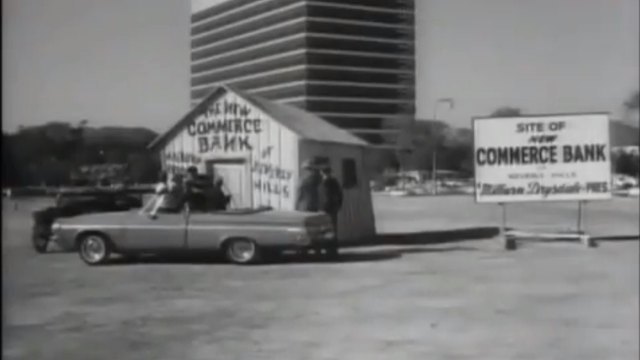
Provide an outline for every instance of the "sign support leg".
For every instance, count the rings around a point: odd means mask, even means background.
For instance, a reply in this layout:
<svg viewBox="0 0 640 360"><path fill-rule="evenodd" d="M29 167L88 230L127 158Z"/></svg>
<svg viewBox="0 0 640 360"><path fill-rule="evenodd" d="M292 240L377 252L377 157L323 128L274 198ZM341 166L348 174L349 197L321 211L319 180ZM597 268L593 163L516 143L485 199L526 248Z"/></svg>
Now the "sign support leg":
<svg viewBox="0 0 640 360"><path fill-rule="evenodd" d="M507 211L505 202L500 204L502 212L501 235L504 247L504 249L509 250L516 250L516 244L515 237L509 235L506 230L507 220Z"/></svg>
<svg viewBox="0 0 640 360"><path fill-rule="evenodd" d="M577 229L577 233L581 242L588 247L596 247L596 243L583 229L583 206L585 201L578 201L578 210Z"/></svg>
<svg viewBox="0 0 640 360"><path fill-rule="evenodd" d="M578 213L577 230L578 234L582 235L583 231L582 230L582 215L583 217L582 207L583 201L579 201L578 204Z"/></svg>

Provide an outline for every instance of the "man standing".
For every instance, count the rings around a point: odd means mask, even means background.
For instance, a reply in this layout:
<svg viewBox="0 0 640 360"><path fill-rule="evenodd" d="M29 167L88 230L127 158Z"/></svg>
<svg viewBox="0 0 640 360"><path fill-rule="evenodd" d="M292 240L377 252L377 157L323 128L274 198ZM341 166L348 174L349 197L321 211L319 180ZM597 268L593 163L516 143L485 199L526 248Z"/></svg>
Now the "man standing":
<svg viewBox="0 0 640 360"><path fill-rule="evenodd" d="M296 211L315 212L320 211L319 196L319 186L322 180L317 168L312 164L310 160L303 161L302 168L304 173L300 180L300 184L298 187L296 199Z"/></svg>
<svg viewBox="0 0 640 360"><path fill-rule="evenodd" d="M321 181L320 188L321 210L330 215L334 230L333 244L328 249L329 255L334 256L338 255L338 238L337 217L343 201L343 193L339 182L332 175L331 167L327 164L322 167L321 172L322 179Z"/></svg>

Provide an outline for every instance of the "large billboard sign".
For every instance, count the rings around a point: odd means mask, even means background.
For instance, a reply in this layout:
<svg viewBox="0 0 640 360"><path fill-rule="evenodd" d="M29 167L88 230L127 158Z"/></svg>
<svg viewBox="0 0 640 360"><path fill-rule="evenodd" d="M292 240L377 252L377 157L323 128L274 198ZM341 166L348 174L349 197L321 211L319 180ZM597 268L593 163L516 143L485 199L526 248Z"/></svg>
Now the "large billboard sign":
<svg viewBox="0 0 640 360"><path fill-rule="evenodd" d="M611 176L609 132L609 118L607 114L546 115L514 117L510 118L473 118L475 181L475 196L477 202L488 203L535 201L603 200L611 198Z"/></svg>

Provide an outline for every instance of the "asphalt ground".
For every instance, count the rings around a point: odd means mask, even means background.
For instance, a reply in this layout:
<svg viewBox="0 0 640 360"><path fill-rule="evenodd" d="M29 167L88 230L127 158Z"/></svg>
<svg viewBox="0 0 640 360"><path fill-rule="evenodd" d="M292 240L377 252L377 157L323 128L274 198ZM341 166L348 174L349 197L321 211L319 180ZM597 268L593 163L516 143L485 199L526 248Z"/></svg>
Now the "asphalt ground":
<svg viewBox="0 0 640 360"><path fill-rule="evenodd" d="M212 258L152 259L137 263L118 262L102 267L86 267L75 254L55 253L36 255L29 246L30 211L42 205L40 200L20 200L17 209L8 200L3 200L3 359L185 359L494 359L637 359L639 355L639 287L638 198L586 204L585 227L601 239L597 248L588 248L573 242L522 242L516 252L505 252L495 238L448 237L448 241L436 244L430 241L408 245L363 246L345 249L341 261L326 263L294 258L275 264L245 267L229 265ZM467 197L407 198L375 198L376 217L380 233L412 232L432 241L438 232L499 225L502 214L497 206L475 204ZM565 227L574 225L577 206L573 203L509 205L508 219L511 226L551 225Z"/></svg>

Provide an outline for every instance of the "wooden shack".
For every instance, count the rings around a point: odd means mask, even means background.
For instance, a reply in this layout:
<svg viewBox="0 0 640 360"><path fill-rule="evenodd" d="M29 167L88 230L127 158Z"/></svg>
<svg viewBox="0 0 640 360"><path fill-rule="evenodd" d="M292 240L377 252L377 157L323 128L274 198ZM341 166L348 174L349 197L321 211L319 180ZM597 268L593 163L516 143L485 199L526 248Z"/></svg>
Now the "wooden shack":
<svg viewBox="0 0 640 360"><path fill-rule="evenodd" d="M228 192L232 195L232 208L269 206L275 209L294 210L301 163L307 159L316 159L330 164L334 175L342 185L344 193L344 203L338 218L338 236L341 241L355 241L372 238L375 234L375 224L371 196L369 176L365 173L364 160L367 146L365 142L319 117L295 107L270 101L229 86L219 86L167 131L149 145L151 149L160 153L163 169L168 172L183 172L188 166L196 166L201 173L223 177Z"/></svg>

